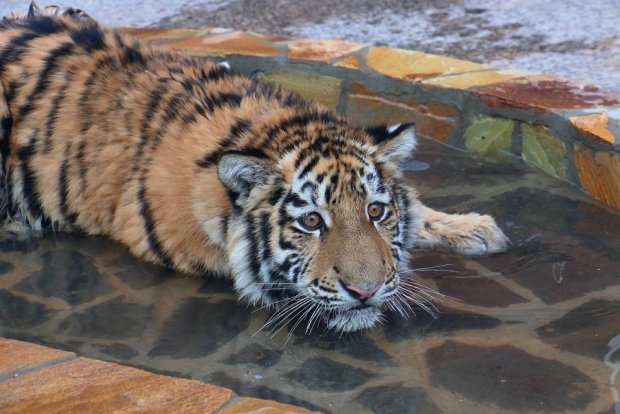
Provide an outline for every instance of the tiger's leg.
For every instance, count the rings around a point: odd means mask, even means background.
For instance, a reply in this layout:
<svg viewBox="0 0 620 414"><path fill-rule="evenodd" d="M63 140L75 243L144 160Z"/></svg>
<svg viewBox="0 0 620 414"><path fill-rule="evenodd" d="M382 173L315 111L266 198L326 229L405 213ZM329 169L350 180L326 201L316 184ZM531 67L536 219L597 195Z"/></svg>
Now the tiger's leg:
<svg viewBox="0 0 620 414"><path fill-rule="evenodd" d="M12 122L12 118L6 101L3 87L0 82L0 229L3 223L8 220L9 199L10 195L9 192L6 159L8 155L9 136Z"/></svg>
<svg viewBox="0 0 620 414"><path fill-rule="evenodd" d="M412 230L413 248L424 249L437 249L450 250L463 255L478 255L495 253L505 251L509 244L509 239L497 225L495 221L491 216L474 213L464 214L449 214L437 211L425 206L418 202L412 205L413 215L418 217L417 224Z"/></svg>

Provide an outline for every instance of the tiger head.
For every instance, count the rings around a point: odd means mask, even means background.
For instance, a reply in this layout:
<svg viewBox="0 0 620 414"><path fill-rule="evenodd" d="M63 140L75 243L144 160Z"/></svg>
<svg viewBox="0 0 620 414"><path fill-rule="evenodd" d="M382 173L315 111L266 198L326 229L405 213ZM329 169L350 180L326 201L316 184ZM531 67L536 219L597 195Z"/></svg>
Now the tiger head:
<svg viewBox="0 0 620 414"><path fill-rule="evenodd" d="M227 189L234 206L227 228L227 248L237 291L252 302L278 309L269 323L279 326L295 318L305 319L309 330L321 320L330 330L353 331L369 327L381 320L383 309L403 310L401 288L406 277L399 271L406 261L411 229L417 225L416 196L401 180L401 164L409 157L416 143L412 124L357 129L340 120L329 122L315 122L278 132L287 136L270 140L261 151L231 152L223 155L218 164L218 174Z"/></svg>

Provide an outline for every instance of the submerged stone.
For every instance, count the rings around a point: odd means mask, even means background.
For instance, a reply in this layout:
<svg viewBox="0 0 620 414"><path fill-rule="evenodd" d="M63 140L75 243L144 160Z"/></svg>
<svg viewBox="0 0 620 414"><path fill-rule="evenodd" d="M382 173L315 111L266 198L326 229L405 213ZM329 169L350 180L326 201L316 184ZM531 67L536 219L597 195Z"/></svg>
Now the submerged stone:
<svg viewBox="0 0 620 414"><path fill-rule="evenodd" d="M560 318L540 327L536 331L545 342L550 343L562 350L595 358L600 361L608 351L608 345L611 339L618 335L620 324L620 302L601 300L596 299L588 302L573 309Z"/></svg>
<svg viewBox="0 0 620 414"><path fill-rule="evenodd" d="M100 344L93 344L92 346L99 350L101 352L115 359L119 359L124 361L132 359L139 355L138 351L126 345L118 343L115 343L110 345Z"/></svg>
<svg viewBox="0 0 620 414"><path fill-rule="evenodd" d="M76 305L89 302L97 297L113 292L115 289L97 269L91 257L75 251L68 252L62 251L51 251L44 253L41 257L42 261L41 270L34 272L15 286L16 290L43 298L54 297L61 299L72 305Z"/></svg>
<svg viewBox="0 0 620 414"><path fill-rule="evenodd" d="M547 128L541 125L536 125L522 124L522 155L526 163L551 175L564 180L568 180L567 148L565 143L551 134Z"/></svg>
<svg viewBox="0 0 620 414"><path fill-rule="evenodd" d="M323 357L314 357L307 360L300 366L286 374L286 378L294 382L302 385L311 390L319 390L331 392L341 392L354 389L357 387L378 376L379 375L361 368L345 364Z"/></svg>
<svg viewBox="0 0 620 414"><path fill-rule="evenodd" d="M43 305L38 303L30 302L23 298L15 295L7 290L0 290L0 329L0 334L2 334L2 330L7 329L26 330L49 320L50 316L50 311Z"/></svg>
<svg viewBox="0 0 620 414"><path fill-rule="evenodd" d="M3 275L12 272L14 269L15 268L13 264L8 262L2 261L0 261L0 275Z"/></svg>
<svg viewBox="0 0 620 414"><path fill-rule="evenodd" d="M429 350L427 356L429 371L434 385L462 395L471 400L498 406L503 409L523 412L548 408L556 412L571 410L581 411L596 398L596 385L588 376L571 366L567 366L556 360L540 358L514 347L505 345L488 347L465 344L453 341L446 341L445 343Z"/></svg>
<svg viewBox="0 0 620 414"><path fill-rule="evenodd" d="M501 118L485 116L481 116L474 119L471 124L466 130L464 134L465 146L470 152L495 158L506 158L511 149L512 134L514 126L514 122L510 120Z"/></svg>
<svg viewBox="0 0 620 414"><path fill-rule="evenodd" d="M70 336L85 338L120 339L126 339L140 336L151 321L153 305L145 305L125 302L125 298L122 296L91 307L79 313L71 315L61 322L59 326L60 330L67 330Z"/></svg>
<svg viewBox="0 0 620 414"><path fill-rule="evenodd" d="M381 413L416 413L433 414L442 412L432 401L423 389L418 387L408 387L399 383L391 384L367 388L358 395L355 400L374 413L380 414Z"/></svg>
<svg viewBox="0 0 620 414"><path fill-rule="evenodd" d="M217 302L212 302L204 298L193 297L182 300L174 312L164 324L161 333L154 346L149 352L148 356L167 356L174 359L203 357L211 354L234 338L248 327L251 315L245 306L240 306L235 300L221 300Z"/></svg>
<svg viewBox="0 0 620 414"><path fill-rule="evenodd" d="M282 352L262 347L260 344L253 343L246 346L234 354L223 360L222 362L227 365L236 365L253 364L265 368L266 368L276 365L282 356Z"/></svg>

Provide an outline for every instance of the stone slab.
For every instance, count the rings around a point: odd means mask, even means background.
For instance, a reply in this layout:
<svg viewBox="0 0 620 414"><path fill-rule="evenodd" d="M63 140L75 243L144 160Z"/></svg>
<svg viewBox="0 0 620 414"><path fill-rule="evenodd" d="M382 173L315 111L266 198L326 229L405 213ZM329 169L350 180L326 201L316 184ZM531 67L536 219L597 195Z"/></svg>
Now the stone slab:
<svg viewBox="0 0 620 414"><path fill-rule="evenodd" d="M542 111L557 109L574 109L616 105L620 104L620 92L608 92L592 85L586 85L577 81L553 75L542 74L544 75L533 75L507 82L502 82L475 88L471 88L473 92L481 97L487 104L497 107L510 107Z"/></svg>
<svg viewBox="0 0 620 414"><path fill-rule="evenodd" d="M311 413L308 410L298 407L273 401L254 398L241 398L241 399L218 412L218 414L296 414Z"/></svg>
<svg viewBox="0 0 620 414"><path fill-rule="evenodd" d="M234 31L234 32L183 38L166 43L162 45L176 50L185 50L194 53L214 54L219 55L236 54L256 56L277 56L280 52L278 48L265 37L251 33Z"/></svg>
<svg viewBox="0 0 620 414"><path fill-rule="evenodd" d="M522 124L522 156L526 163L551 175L564 180L568 180L567 148L565 143L551 134L547 128L542 125L538 125Z"/></svg>
<svg viewBox="0 0 620 414"><path fill-rule="evenodd" d="M32 369L39 366L43 366L75 356L73 353L25 342L2 338L0 338L0 378L7 375L20 371Z"/></svg>
<svg viewBox="0 0 620 414"><path fill-rule="evenodd" d="M581 144L577 143L574 150L575 164L582 187L592 196L603 203L617 210L620 210L620 155L600 151L596 152L587 148Z"/></svg>
<svg viewBox="0 0 620 414"><path fill-rule="evenodd" d="M366 54L366 63L368 67L378 72L395 78L407 80L419 81L433 77L451 74L479 71L492 68L487 66L472 62L442 56L426 54L421 52L398 49L394 49L383 47L371 47Z"/></svg>
<svg viewBox="0 0 620 414"><path fill-rule="evenodd" d="M232 392L227 389L191 380L167 377L116 364L82 358L15 377L0 383L0 412L5 414L24 413L68 414L73 413L169 413L173 412L194 413L211 413L218 409L231 398Z"/></svg>
<svg viewBox="0 0 620 414"><path fill-rule="evenodd" d="M319 40L307 39L290 41L285 43L288 47L288 59L295 59L312 60L326 62L351 53L361 49L365 45L349 42L344 40L326 39Z"/></svg>
<svg viewBox="0 0 620 414"><path fill-rule="evenodd" d="M466 130L464 134L465 146L470 152L491 157L497 159L506 157L510 150L512 135L514 124L512 120L497 117L483 116L479 116L473 120L471 124Z"/></svg>
<svg viewBox="0 0 620 414"><path fill-rule="evenodd" d="M302 96L319 103L333 110L337 107L340 97L340 92L342 80L334 77L296 72L284 71L278 71L265 76L265 79L271 81L280 85L286 89L298 93Z"/></svg>
<svg viewBox="0 0 620 414"><path fill-rule="evenodd" d="M612 144L616 143L616 139L609 129L609 120L607 111L595 113L595 114L571 117L569 118L572 124L581 131L602 141Z"/></svg>
<svg viewBox="0 0 620 414"><path fill-rule="evenodd" d="M455 75L443 76L423 81L421 83L428 86L457 89L462 90L481 86L503 82L527 76L527 73L518 71L508 70L499 71L493 70L484 70L486 71L471 72Z"/></svg>

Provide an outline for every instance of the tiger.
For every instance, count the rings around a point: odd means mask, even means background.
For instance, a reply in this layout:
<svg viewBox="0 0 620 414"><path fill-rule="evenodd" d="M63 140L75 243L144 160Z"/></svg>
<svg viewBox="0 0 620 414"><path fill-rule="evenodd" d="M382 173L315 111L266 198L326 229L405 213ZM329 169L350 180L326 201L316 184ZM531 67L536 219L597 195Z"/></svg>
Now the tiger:
<svg viewBox="0 0 620 414"><path fill-rule="evenodd" d="M449 214L431 209L420 201L418 193L404 182L403 164L410 159L417 142L414 123L360 126L332 111L269 82L241 75L225 64L160 48L101 24L85 14L54 9L52 14L35 10L24 17L7 19L0 23L0 144L2 160L2 233L6 236L46 230L104 236L124 245L136 258L192 275L229 277L239 297L254 305L272 309L282 318L305 317L309 327L319 323L334 332L350 332L370 328L382 321L388 309L403 310L417 296L409 290L412 274L405 270L414 249L443 249L466 255L484 255L505 251L510 241L491 216L474 213Z"/></svg>

